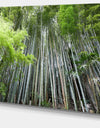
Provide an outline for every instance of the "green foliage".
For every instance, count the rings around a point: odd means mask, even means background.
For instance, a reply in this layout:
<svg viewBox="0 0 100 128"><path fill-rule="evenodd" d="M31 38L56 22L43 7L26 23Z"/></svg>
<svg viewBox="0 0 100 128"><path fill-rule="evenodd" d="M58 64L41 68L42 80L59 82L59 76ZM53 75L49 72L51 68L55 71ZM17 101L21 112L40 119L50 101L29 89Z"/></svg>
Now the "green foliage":
<svg viewBox="0 0 100 128"><path fill-rule="evenodd" d="M94 63L98 61L100 61L100 59L99 55L95 52L88 53L87 51L83 51L79 53L80 58L78 62L77 60L76 63L78 66L78 68L79 72L83 72L87 70L85 69L88 69L89 66Z"/></svg>
<svg viewBox="0 0 100 128"><path fill-rule="evenodd" d="M69 34L70 33L71 34L75 32L76 28L76 24L77 12L75 6L69 5L61 5L58 13L58 22L60 26L61 30L61 34L64 35L65 34Z"/></svg>
<svg viewBox="0 0 100 128"><path fill-rule="evenodd" d="M50 107L50 103L44 100L41 104L42 106L46 107Z"/></svg>
<svg viewBox="0 0 100 128"><path fill-rule="evenodd" d="M90 62L89 63L96 59L98 60L99 59L99 55L95 52L88 53L87 51L83 51L79 53L80 57L80 61L78 62L83 63L86 61Z"/></svg>
<svg viewBox="0 0 100 128"><path fill-rule="evenodd" d="M7 89L4 83L2 82L0 82L0 93L4 98L6 95L6 91Z"/></svg>
<svg viewBox="0 0 100 128"><path fill-rule="evenodd" d="M23 62L23 61L27 63L27 64L32 63L33 63L33 59L34 59L36 58L32 55L27 55L26 57L24 53L23 53L26 46L23 43L23 41L28 35L26 31L27 30L22 29L24 30L20 30L14 31L15 30L11 27L13 26L12 22L9 22L5 21L1 16L0 18L0 27L1 25L0 30L0 56L1 60L0 63L0 67L2 70L2 66L8 65L12 63L14 63L14 61L19 62Z"/></svg>
<svg viewBox="0 0 100 128"><path fill-rule="evenodd" d="M23 14L22 7L6 7L4 8L0 8L1 12L0 10L1 14L1 16L5 18L5 20L9 21L9 20L13 22L14 24L13 28L14 26L14 30L17 30L18 28L21 29L22 27L21 23L22 23Z"/></svg>
<svg viewBox="0 0 100 128"><path fill-rule="evenodd" d="M89 11L93 12L97 12L98 9L98 12L100 8L100 4L93 4L95 5L90 5L90 7L88 11L91 12Z"/></svg>
<svg viewBox="0 0 100 128"><path fill-rule="evenodd" d="M59 8L59 6L53 6L55 5L51 6L44 6L42 16L43 14L43 25L47 25L51 23L52 20L55 16Z"/></svg>
<svg viewBox="0 0 100 128"><path fill-rule="evenodd" d="M100 35L99 37L100 33L100 5L99 4L95 5L97 4L89 4L91 5L87 4L89 5L80 5L80 10L79 14L80 16L80 20L78 24L79 26L80 24L79 29L80 27L82 31L83 27L85 29L88 31L91 31L91 29L94 29L96 33L96 37L93 38L97 38L100 42Z"/></svg>

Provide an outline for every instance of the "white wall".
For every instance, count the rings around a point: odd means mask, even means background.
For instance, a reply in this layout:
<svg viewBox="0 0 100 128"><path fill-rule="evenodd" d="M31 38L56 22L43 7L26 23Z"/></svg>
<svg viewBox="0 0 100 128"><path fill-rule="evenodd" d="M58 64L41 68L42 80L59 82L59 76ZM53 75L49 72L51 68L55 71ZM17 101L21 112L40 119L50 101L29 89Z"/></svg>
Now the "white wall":
<svg viewBox="0 0 100 128"><path fill-rule="evenodd" d="M46 5L50 4L48 5L59 4L78 4L82 3L80 4L85 3L100 3L100 0L0 0L0 6L14 6L29 5Z"/></svg>

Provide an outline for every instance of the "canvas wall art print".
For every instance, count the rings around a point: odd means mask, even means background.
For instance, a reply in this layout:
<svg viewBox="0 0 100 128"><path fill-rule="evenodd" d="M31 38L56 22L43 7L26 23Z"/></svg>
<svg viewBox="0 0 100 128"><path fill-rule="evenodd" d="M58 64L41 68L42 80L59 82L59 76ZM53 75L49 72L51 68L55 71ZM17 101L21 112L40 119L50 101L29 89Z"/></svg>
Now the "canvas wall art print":
<svg viewBox="0 0 100 128"><path fill-rule="evenodd" d="M0 102L20 104L45 107L64 110L84 112L93 113L100 113L100 4L80 4L78 5L62 5L34 6L12 7L0 7Z"/></svg>

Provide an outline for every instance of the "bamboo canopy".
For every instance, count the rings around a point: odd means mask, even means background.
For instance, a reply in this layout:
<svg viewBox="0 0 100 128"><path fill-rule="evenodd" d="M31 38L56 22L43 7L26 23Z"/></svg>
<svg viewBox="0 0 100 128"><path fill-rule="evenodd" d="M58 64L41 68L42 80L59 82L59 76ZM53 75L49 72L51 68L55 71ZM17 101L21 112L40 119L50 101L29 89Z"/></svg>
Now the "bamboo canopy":
<svg viewBox="0 0 100 128"><path fill-rule="evenodd" d="M28 66L25 62L21 63L21 62L17 64L15 60L13 64L9 65L11 66L6 66L0 73L0 82L4 82L7 88L5 98L0 94L0 101L3 102L16 103L21 104L41 106L48 107L64 109L71 110L86 112L95 113L100 113L100 61L96 58L100 56L100 43L97 37L95 29L91 27L88 31L85 27L78 31L79 35L75 37L75 32L73 38L69 31L66 35L66 37L63 36L59 28L59 24L56 16L52 18L49 24L49 19L46 24L44 22L45 16L44 18L45 7L41 6L41 7L34 8L25 10L25 8L22 8L23 16L17 17L17 21L15 20L16 27L13 29L22 28L27 23L29 24L26 26L29 37L26 37L23 42L27 46L24 50L24 54L26 55L30 54L34 55L36 59L33 65L31 62ZM87 57L87 55L90 60L88 63L87 59L81 62L82 57ZM33 14L38 18L32 19ZM99 55L97 56L95 55L95 51ZM79 14L80 23L82 22ZM93 36L95 38L89 38Z"/></svg>

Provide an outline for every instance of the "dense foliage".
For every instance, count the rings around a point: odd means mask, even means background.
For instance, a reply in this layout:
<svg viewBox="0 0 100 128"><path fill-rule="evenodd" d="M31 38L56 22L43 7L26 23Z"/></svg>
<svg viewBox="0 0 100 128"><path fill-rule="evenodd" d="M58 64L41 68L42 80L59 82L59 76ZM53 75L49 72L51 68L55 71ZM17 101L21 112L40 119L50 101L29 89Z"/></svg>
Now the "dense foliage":
<svg viewBox="0 0 100 128"><path fill-rule="evenodd" d="M43 106L57 108L69 109L71 110L95 113L100 113L100 4L88 4L84 5L80 5L57 5L53 6L19 7L6 7L0 8L0 101L4 101L14 103L27 104Z"/></svg>
<svg viewBox="0 0 100 128"><path fill-rule="evenodd" d="M8 65L12 63L14 63L14 61L19 62L24 61L29 64L29 63L33 63L33 59L35 59L33 55L28 55L26 57L24 53L23 55L24 50L26 47L24 43L23 42L28 35L25 29L19 30L18 28L16 32L13 28L14 24L9 20L10 21L7 21L7 17L6 16L6 21L2 15L0 18L0 27L1 25L0 30L0 57L1 61L0 66L3 66L7 64Z"/></svg>
<svg viewBox="0 0 100 128"><path fill-rule="evenodd" d="M58 13L58 22L61 28L62 35L67 34L75 34L77 26L76 27L77 23L78 14L77 10L77 6L67 5L61 5L59 10Z"/></svg>

